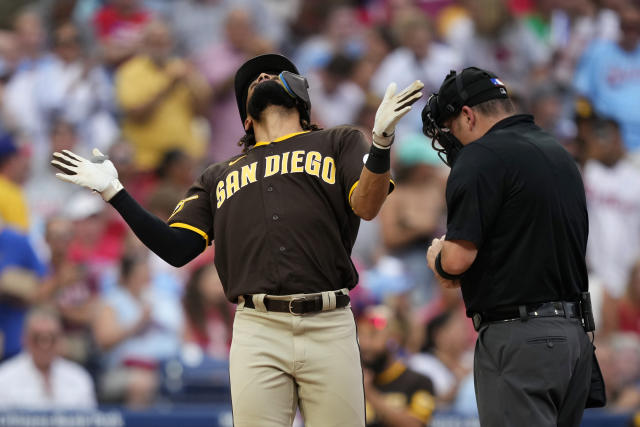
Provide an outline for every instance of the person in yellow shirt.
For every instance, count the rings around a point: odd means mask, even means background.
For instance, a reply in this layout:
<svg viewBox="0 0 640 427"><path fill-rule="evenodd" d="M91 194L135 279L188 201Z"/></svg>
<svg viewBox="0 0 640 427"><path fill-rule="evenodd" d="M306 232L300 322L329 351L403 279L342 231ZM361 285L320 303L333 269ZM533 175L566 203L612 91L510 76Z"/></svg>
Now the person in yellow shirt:
<svg viewBox="0 0 640 427"><path fill-rule="evenodd" d="M21 185L25 180L28 175L28 157L19 151L13 137L9 134L0 135L0 221L20 231L28 232L29 228L29 212L26 200Z"/></svg>
<svg viewBox="0 0 640 427"><path fill-rule="evenodd" d="M134 57L120 67L116 74L116 96L124 114L123 133L135 148L134 163L140 171L149 171L155 169L159 164L164 154L171 149L181 149L197 160L204 155L206 146L206 133L197 127L199 115L206 113L210 95L210 89L206 80L197 73L193 67L182 59L171 57L173 43L170 31L165 23L157 20L148 24L145 29L142 53Z"/></svg>

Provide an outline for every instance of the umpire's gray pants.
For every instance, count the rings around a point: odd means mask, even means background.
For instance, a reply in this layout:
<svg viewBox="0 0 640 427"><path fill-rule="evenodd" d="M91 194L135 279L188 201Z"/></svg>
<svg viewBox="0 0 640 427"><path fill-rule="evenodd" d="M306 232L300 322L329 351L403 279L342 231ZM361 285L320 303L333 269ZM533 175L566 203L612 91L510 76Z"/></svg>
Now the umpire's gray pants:
<svg viewBox="0 0 640 427"><path fill-rule="evenodd" d="M241 299L236 311L230 355L230 374L234 427L272 427L291 426L296 413L296 407L300 408L306 427L365 427L365 407L362 370L353 314L349 307L300 316L295 316L288 313L268 312L254 294L253 300L256 309L245 308Z"/></svg>
<svg viewBox="0 0 640 427"><path fill-rule="evenodd" d="M579 320L559 317L531 318L524 322L519 320L490 323L480 328L475 350L474 375L476 395L481 425L494 427L505 426L578 426L581 420L590 384L593 349L592 345Z"/></svg>

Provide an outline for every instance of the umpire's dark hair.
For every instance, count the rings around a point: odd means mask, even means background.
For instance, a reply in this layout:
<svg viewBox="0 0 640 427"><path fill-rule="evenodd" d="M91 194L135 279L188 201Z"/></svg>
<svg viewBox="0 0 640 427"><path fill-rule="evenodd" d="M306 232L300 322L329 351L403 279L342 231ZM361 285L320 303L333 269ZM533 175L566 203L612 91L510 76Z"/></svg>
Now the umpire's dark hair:
<svg viewBox="0 0 640 427"><path fill-rule="evenodd" d="M432 318L427 324L426 327L425 341L420 351L424 353L432 353L435 348L435 338L437 333L446 325L453 315L453 311L449 310L446 310Z"/></svg>
<svg viewBox="0 0 640 427"><path fill-rule="evenodd" d="M507 113L512 114L516 113L516 108L510 98L496 98L475 105L469 108L483 115L491 116L502 113Z"/></svg>

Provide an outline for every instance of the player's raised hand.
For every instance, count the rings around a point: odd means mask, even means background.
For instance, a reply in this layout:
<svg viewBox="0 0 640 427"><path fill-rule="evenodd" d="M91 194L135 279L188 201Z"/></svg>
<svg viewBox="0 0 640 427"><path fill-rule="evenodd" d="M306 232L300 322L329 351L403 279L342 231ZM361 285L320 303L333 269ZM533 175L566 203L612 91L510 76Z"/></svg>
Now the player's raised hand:
<svg viewBox="0 0 640 427"><path fill-rule="evenodd" d="M86 187L99 193L105 201L109 201L118 192L124 188L118 179L118 173L112 162L95 147L92 152L94 156L90 161L68 150L53 153L54 158L50 163L63 173L56 173L56 177L62 180Z"/></svg>
<svg viewBox="0 0 640 427"><path fill-rule="evenodd" d="M389 148L392 143L397 122L407 113L411 110L411 105L417 101L422 95L421 89L425 86L421 81L417 80L396 95L397 84L395 82L390 84L387 88L383 99L376 113L373 134L373 144L377 147L383 149Z"/></svg>

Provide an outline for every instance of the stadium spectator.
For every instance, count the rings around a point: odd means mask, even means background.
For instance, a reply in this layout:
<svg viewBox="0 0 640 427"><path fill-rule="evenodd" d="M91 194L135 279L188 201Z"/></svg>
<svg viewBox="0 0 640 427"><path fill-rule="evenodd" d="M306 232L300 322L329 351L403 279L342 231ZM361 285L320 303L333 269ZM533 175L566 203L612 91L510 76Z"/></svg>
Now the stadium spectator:
<svg viewBox="0 0 640 427"><path fill-rule="evenodd" d="M414 306L420 306L426 303L437 294L437 286L432 273L425 262L425 249L430 241L444 232L445 220L445 209L444 186L448 172L441 167L441 162L436 153L430 146L430 142L421 134L411 134L399 140L396 152L394 175L398 186L388 198L381 210L380 219L382 242L388 253L399 258L403 263L410 276Z"/></svg>
<svg viewBox="0 0 640 427"><path fill-rule="evenodd" d="M152 21L145 28L143 44L145 52L136 56L121 66L116 73L116 86L117 98L124 112L123 133L135 148L134 159L136 167L142 171L150 171L156 168L166 151L177 148L181 148L195 159L200 159L205 152L205 142L203 132L195 130L195 122L199 114L204 112L209 99L209 86L192 65L179 58L171 57L173 42L170 29L162 21Z"/></svg>
<svg viewBox="0 0 640 427"><path fill-rule="evenodd" d="M34 93L36 104L46 126L55 117L62 119L76 127L82 152L89 153L92 147L97 147L106 152L117 136L119 131L112 114L115 110L115 102L112 83L103 67L94 63L85 55L78 30L74 24L66 22L55 29L53 33L53 54L50 61L43 65L38 73L34 89ZM44 150L48 158L52 151L47 144Z"/></svg>
<svg viewBox="0 0 640 427"><path fill-rule="evenodd" d="M59 348L63 338L60 320L54 312L41 308L34 308L28 315L25 326L24 337L25 351L0 365L0 396L0 408L6 409L90 409L96 407L96 402L93 382L90 376L81 366L66 360L59 355Z"/></svg>
<svg viewBox="0 0 640 427"><path fill-rule="evenodd" d="M211 264L201 266L194 271L186 284L185 291L182 301L186 323L183 339L185 343L192 343L197 345L205 355L218 359L228 359L232 333L233 313L232 308L224 295L223 289L215 267Z"/></svg>
<svg viewBox="0 0 640 427"><path fill-rule="evenodd" d="M19 56L16 68L5 88L3 96L3 106L10 117L15 121L16 131L22 134L34 144L41 146L44 142L45 132L44 124L34 96L34 89L38 76L39 70L51 60L51 56L45 47L46 43L46 34L40 14L34 9L28 8L19 12L14 19L13 27Z"/></svg>
<svg viewBox="0 0 640 427"><path fill-rule="evenodd" d="M468 335L469 331L463 314L459 310L446 311L436 316L428 323L425 342L421 352L411 357L408 366L417 372L427 376L433 381L435 393L438 403L444 406L448 406L456 399L461 382L471 375L471 357Z"/></svg>
<svg viewBox="0 0 640 427"><path fill-rule="evenodd" d="M188 154L179 149L166 152L156 172L157 179L156 188L163 188L172 190L183 195L193 183L195 178L194 169L194 162ZM173 210L174 204L171 210Z"/></svg>
<svg viewBox="0 0 640 427"><path fill-rule="evenodd" d="M72 262L69 258L69 250L74 232L72 222L65 217L50 217L46 224L45 238L50 253L47 279L40 288L38 294L39 301L47 302L54 305L59 313L65 338L64 342L59 350L60 354L79 363L86 364L92 352L90 328L95 311L98 291L95 276L90 276L84 265Z"/></svg>
<svg viewBox="0 0 640 427"><path fill-rule="evenodd" d="M356 62L351 80L358 85L363 91L368 92L370 89L372 79L381 63L388 54L397 47L396 41L388 27L382 25L366 29L364 34L365 46L363 54Z"/></svg>
<svg viewBox="0 0 640 427"><path fill-rule="evenodd" d="M69 249L69 256L72 262L84 265L89 275L98 275L103 274L115 266L122 252L125 229L118 223L109 220L109 212L105 210L103 205L97 195L85 192L77 192L66 204L63 214L73 222L74 236Z"/></svg>
<svg viewBox="0 0 640 427"><path fill-rule="evenodd" d="M640 406L640 338L634 333L618 333L605 338L600 338L596 353L605 382L607 397L607 407L610 411L625 412L636 409Z"/></svg>
<svg viewBox="0 0 640 427"><path fill-rule="evenodd" d="M622 332L635 332L640 338L640 258L634 264L629 275L628 284L624 296L618 302L617 311L617 322L616 329Z"/></svg>
<svg viewBox="0 0 640 427"><path fill-rule="evenodd" d="M556 81L564 86L571 86L577 64L585 49L595 40L607 40L614 41L618 39L620 30L618 15L612 8L617 8L615 3L622 4L627 0L605 0L596 2L589 0L580 0L572 2L566 2L564 7L567 11L555 11L552 16L551 28L546 28L547 33L555 34L553 47L555 57L553 63L553 77Z"/></svg>
<svg viewBox="0 0 640 427"><path fill-rule="evenodd" d="M577 92L589 99L597 113L614 119L619 123L622 131L623 140L627 149L631 154L636 155L640 149L640 111L637 107L637 100L640 96L640 9L630 3L628 7L624 9L620 17L621 38L616 42L609 40L599 40L592 43L583 55L578 66L574 80Z"/></svg>
<svg viewBox="0 0 640 427"><path fill-rule="evenodd" d="M0 360L16 355L21 349L21 337L26 313L30 304L35 301L40 283L46 272L45 266L40 262L26 236L9 227L0 220Z"/></svg>
<svg viewBox="0 0 640 427"><path fill-rule="evenodd" d="M365 93L352 79L354 71L355 61L341 54L337 54L332 57L326 65L313 74L310 80L309 95L314 101L314 117L322 127L331 127L344 124L353 123L365 100Z"/></svg>
<svg viewBox="0 0 640 427"><path fill-rule="evenodd" d="M286 38L286 26L277 13L273 13L269 3L262 0L175 0L170 7L169 12L170 23L175 32L178 47L183 54L188 55L197 54L212 45L220 43L224 40L226 28L225 22L230 12L234 10L243 10L250 14L251 19L254 24L252 31L257 34L267 43L277 45ZM277 3L284 4L284 0Z"/></svg>
<svg viewBox="0 0 640 427"><path fill-rule="evenodd" d="M458 69L462 63L459 54L449 47L434 40L433 30L430 21L419 10L407 9L397 15L392 28L400 46L391 52L382 62L372 78L371 88L378 96L382 97L389 82L396 82L400 88L416 79L421 80L425 85L424 93L429 94L436 91L442 81L442 76L452 69ZM396 139L421 130L422 123L420 114L425 102L424 100L415 104L405 118L396 129Z"/></svg>
<svg viewBox="0 0 640 427"><path fill-rule="evenodd" d="M588 266L603 282L608 293L615 299L623 296L633 264L640 255L640 187L629 183L640 182L640 173L625 156L625 149L617 123L613 120L598 118L593 118L584 136L587 160L583 168L583 174L589 217L589 237L587 249L587 258Z"/></svg>
<svg viewBox="0 0 640 427"><path fill-rule="evenodd" d="M22 147L18 147L14 137L10 134L0 135L0 220L8 225L20 230L26 233L29 228L29 212L24 191L22 187L29 174L29 167L28 169L29 158L26 150Z"/></svg>
<svg viewBox="0 0 640 427"><path fill-rule="evenodd" d="M458 19L450 22L448 32L450 36L447 40L455 50L464 60L463 66L474 66L491 71L501 76L502 80L511 86L515 86L520 90L527 89L531 78L537 74L545 71L551 56L551 50L544 42L537 38L536 33L528 26L526 22L514 16L509 8L508 2L501 0L468 0L463 3L467 9L468 15L460 15Z"/></svg>
<svg viewBox="0 0 640 427"><path fill-rule="evenodd" d="M144 8L140 0L108 0L101 8L97 10L92 20L94 31L94 36L99 40L103 53L103 60L111 67L117 66L135 54L142 41L144 27L151 18L150 12Z"/></svg>
<svg viewBox="0 0 640 427"><path fill-rule="evenodd" d="M0 31L0 133L17 132L17 123L16 119L12 117L4 99L6 87L12 76L15 72L20 58L18 43L17 38L13 32L7 31Z"/></svg>
<svg viewBox="0 0 640 427"><path fill-rule="evenodd" d="M51 180L51 175L55 170L50 164L51 152L63 150L76 150L79 144L75 126L61 117L53 116L48 126L48 138L50 142L50 150L38 152L33 154L30 167L31 172L28 180L25 185L25 193L30 211L30 215L35 227L41 229L49 216L60 214L64 211L65 207L77 192L75 188L71 189L61 183Z"/></svg>
<svg viewBox="0 0 640 427"><path fill-rule="evenodd" d="M139 255L124 255L121 261L121 278L118 286L104 297L97 311L93 327L96 342L104 357L104 367L100 383L100 390L104 399L110 401L123 401L128 405L134 407L143 407L152 403L158 386L157 369L162 362L176 355L179 348L179 338L181 331L181 315L179 306L174 299L154 290L149 286L151 280L147 257Z"/></svg>
<svg viewBox="0 0 640 427"><path fill-rule="evenodd" d="M211 129L208 156L212 161L220 161L231 157L241 151L237 143L245 133L241 125L238 125L238 117L235 94L233 87L233 80L236 71L245 61L254 56L272 51L273 47L271 43L256 32L253 15L249 10L237 8L229 11L223 23L224 29L224 37L218 42L208 46L196 55L194 62L206 78L211 86L212 93L211 97L212 101L208 114ZM215 30L211 28L206 31Z"/></svg>
<svg viewBox="0 0 640 427"><path fill-rule="evenodd" d="M535 118L538 125L544 130L550 133L554 136L563 144L571 143L576 136L576 126L574 122L564 114L565 100L569 97L567 88L556 84L546 82L539 85L535 85L531 87L530 94L528 98L528 110Z"/></svg>
<svg viewBox="0 0 640 427"><path fill-rule="evenodd" d="M412 370L396 357L397 344L391 339L390 330L394 319L390 310L384 306L370 306L357 318L358 338L363 367L366 404L366 423L367 427L398 426L423 426L428 424L435 409L435 399L433 395L433 384L429 378Z"/></svg>
<svg viewBox="0 0 640 427"><path fill-rule="evenodd" d="M361 26L357 19L356 10L352 7L345 4L334 8L330 8L320 34L311 35L298 45L293 56L293 60L302 74L306 75L325 66L335 54L341 54L354 59L362 54L364 47L364 42L361 32ZM401 82L397 82L399 87L403 87Z"/></svg>

